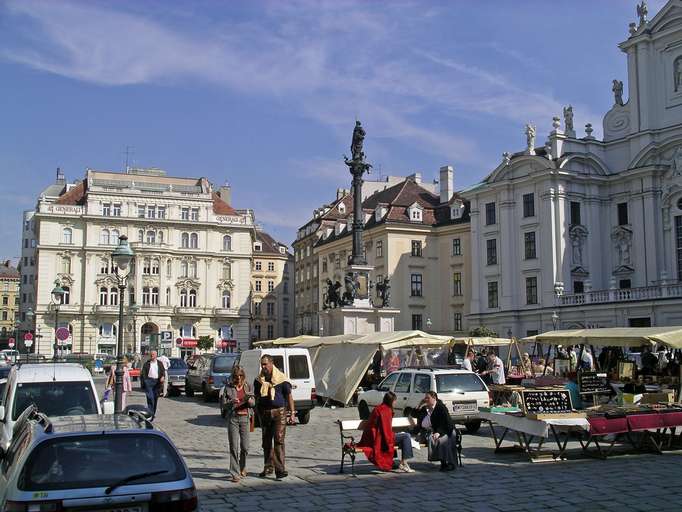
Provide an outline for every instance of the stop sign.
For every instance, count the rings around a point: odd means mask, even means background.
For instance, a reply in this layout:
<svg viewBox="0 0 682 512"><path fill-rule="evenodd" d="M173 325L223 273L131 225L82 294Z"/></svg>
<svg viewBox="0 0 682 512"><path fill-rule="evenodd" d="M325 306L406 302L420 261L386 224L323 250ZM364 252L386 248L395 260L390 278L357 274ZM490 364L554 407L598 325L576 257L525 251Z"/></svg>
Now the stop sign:
<svg viewBox="0 0 682 512"><path fill-rule="evenodd" d="M9 338L8 343L8 345L10 348L14 348L15 344L15 338Z"/></svg>
<svg viewBox="0 0 682 512"><path fill-rule="evenodd" d="M24 340L27 341L31 341L33 340L33 336L32 333L28 332L24 334Z"/></svg>

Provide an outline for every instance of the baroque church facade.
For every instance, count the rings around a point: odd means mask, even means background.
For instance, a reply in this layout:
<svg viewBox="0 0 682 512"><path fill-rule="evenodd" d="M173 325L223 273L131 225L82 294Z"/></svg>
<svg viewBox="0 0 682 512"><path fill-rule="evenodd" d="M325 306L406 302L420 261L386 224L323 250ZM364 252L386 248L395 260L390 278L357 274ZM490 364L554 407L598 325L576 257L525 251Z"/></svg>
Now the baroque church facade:
<svg viewBox="0 0 682 512"><path fill-rule="evenodd" d="M536 127L527 125L525 151L504 154L501 162L482 182L460 193L470 204L471 230L471 312L468 325L486 325L502 335L524 336L553 329L661 325L682 325L682 0L671 0L650 20L645 5L638 6L638 20L630 24L628 38L619 45L627 59L626 94L622 80L613 80L614 105L603 117L603 140L594 137L591 124L578 136L571 106L564 108L563 122L556 116L545 146L536 145Z"/></svg>

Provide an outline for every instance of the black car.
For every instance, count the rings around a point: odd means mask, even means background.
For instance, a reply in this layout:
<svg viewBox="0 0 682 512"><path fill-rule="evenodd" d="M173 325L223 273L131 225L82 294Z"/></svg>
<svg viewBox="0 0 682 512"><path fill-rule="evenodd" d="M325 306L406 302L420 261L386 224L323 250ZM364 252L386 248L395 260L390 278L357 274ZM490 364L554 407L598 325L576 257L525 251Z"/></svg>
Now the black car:
<svg viewBox="0 0 682 512"><path fill-rule="evenodd" d="M186 362L181 358L170 358L170 366L168 370L168 394L171 396L179 396L185 389L185 382L188 366Z"/></svg>

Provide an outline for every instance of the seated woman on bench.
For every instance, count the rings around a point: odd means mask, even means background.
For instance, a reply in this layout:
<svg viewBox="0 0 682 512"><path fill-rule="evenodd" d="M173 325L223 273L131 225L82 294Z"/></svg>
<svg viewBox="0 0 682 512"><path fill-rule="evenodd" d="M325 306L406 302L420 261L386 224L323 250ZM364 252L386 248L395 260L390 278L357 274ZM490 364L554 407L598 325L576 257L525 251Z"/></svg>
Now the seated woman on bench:
<svg viewBox="0 0 682 512"><path fill-rule="evenodd" d="M417 409L410 414L417 419L418 435L423 437L424 441L429 444L430 451L438 455L441 463L440 471L453 471L456 467L456 453L457 445L456 438L457 434L454 427L454 423L446 407L434 391L428 391Z"/></svg>
<svg viewBox="0 0 682 512"><path fill-rule="evenodd" d="M413 457L412 447L410 434L406 432L394 433L392 429L393 409L396 399L396 395L389 391L384 396L382 403L372 411L361 439L357 446L362 449L369 461L382 470L389 471L393 469L394 449L395 444L400 445L401 460L397 470L403 472L410 473L414 472L405 460Z"/></svg>

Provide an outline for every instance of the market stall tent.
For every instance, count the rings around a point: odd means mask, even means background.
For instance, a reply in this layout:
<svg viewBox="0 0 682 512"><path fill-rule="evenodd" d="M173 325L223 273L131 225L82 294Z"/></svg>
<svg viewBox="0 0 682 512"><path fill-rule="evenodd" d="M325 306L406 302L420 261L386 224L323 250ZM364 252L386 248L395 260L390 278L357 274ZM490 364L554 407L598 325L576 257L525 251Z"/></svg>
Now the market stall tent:
<svg viewBox="0 0 682 512"><path fill-rule="evenodd" d="M599 346L640 347L646 345L652 346L656 344L662 344L672 348L682 348L682 326L672 326L668 327L629 327L607 328L565 330L551 331L524 339L524 341L535 342L556 345L572 345L581 344Z"/></svg>
<svg viewBox="0 0 682 512"><path fill-rule="evenodd" d="M306 335L301 335L294 337L282 337L271 340L267 340L255 342L253 344L254 347L261 348L282 347L295 345L305 341L313 340L319 338L318 336Z"/></svg>
<svg viewBox="0 0 682 512"><path fill-rule="evenodd" d="M315 375L317 395L328 398L343 404L348 404L373 360L374 356L379 349L385 352L395 350L412 348L415 353L430 348L448 348L451 338L447 336L432 335L421 331L396 331L375 333L363 336L355 335L344 335L329 337L322 337L315 340L308 340L297 345L310 350Z"/></svg>

